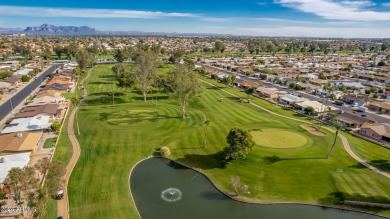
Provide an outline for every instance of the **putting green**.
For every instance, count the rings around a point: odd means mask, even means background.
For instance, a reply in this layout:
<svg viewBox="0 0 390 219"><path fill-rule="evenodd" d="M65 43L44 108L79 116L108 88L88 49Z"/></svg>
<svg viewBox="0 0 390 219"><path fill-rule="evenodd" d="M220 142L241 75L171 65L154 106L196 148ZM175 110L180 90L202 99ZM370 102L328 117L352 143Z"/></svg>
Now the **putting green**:
<svg viewBox="0 0 390 219"><path fill-rule="evenodd" d="M142 124L149 123L155 121L158 115L158 113L153 111L147 110L123 110L125 111L120 111L109 115L107 118L107 123L111 124L112 125L125 125L138 124Z"/></svg>
<svg viewBox="0 0 390 219"><path fill-rule="evenodd" d="M293 148L300 147L306 144L308 139L304 136L300 134L293 132L284 130L276 129L263 129L261 130L251 131L251 132L253 139L257 145L259 145L267 147L278 148Z"/></svg>

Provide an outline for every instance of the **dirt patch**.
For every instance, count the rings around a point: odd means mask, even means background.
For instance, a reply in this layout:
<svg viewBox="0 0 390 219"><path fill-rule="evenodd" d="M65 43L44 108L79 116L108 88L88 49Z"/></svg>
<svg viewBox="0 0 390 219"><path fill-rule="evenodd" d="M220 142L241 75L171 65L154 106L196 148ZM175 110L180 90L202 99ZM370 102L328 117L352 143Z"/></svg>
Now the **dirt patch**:
<svg viewBox="0 0 390 219"><path fill-rule="evenodd" d="M306 125L300 125L300 127L306 130L312 134L318 136L326 136L326 134L322 132L317 130L316 128Z"/></svg>

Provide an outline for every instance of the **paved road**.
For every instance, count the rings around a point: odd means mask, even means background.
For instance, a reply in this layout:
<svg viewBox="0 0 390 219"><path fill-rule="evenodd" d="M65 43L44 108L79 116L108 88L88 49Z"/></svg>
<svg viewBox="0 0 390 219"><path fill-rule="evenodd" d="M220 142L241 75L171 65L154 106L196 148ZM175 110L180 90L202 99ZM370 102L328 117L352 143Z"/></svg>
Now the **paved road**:
<svg viewBox="0 0 390 219"><path fill-rule="evenodd" d="M72 145L72 149L73 151L72 156L69 162L66 167L66 172L63 178L65 180L64 193L64 198L58 201L58 205L57 212L58 216L62 216L63 218L64 219L68 219L69 217L69 199L67 191L67 187L69 179L74 168L79 158L80 154L80 145L75 135L73 127L74 127L74 122L76 114L80 106L83 102L88 93L86 89L83 89L84 98L79 101L73 109L69 117L67 128L68 135ZM91 68L88 72L88 75L79 83L83 84L85 80L89 77L92 70Z"/></svg>
<svg viewBox="0 0 390 219"><path fill-rule="evenodd" d="M13 108L20 104L23 101L30 95L32 91L36 89L45 79L45 77L49 75L55 71L55 69L60 65L58 64L54 64L44 72L33 81L8 100L3 103L0 107L0 120L4 119L9 113L13 111Z"/></svg>
<svg viewBox="0 0 390 219"><path fill-rule="evenodd" d="M366 161L361 158L356 154L353 151L350 146L349 142L346 137L339 133L338 136L342 141L343 146L347 153L357 161L371 170L388 178L390 178L390 174L375 167L371 165ZM314 125L314 124L308 121L303 120L279 114L262 107L254 103L249 103L252 105L271 114L288 119L297 121L308 124ZM239 98L238 96L227 91L223 89L219 89L222 91L232 96ZM336 132L332 129L327 127L323 127L323 129L325 129L333 133L335 133ZM206 81L202 80L200 80L212 86L217 87L216 86Z"/></svg>
<svg viewBox="0 0 390 219"><path fill-rule="evenodd" d="M267 83L264 81L256 79L248 78L250 77L240 74L238 74L240 77L242 79L259 83L267 87L276 88L280 90L286 91L289 92L296 92L296 91L289 88L283 87L279 85L276 85L272 83ZM369 118L371 118L381 123L390 123L390 119L379 115L374 113L368 112L360 113L362 112L356 112L356 114L360 115L365 114ZM316 96L302 92L299 92L300 96L301 96L308 99L312 101L322 101L323 99L317 96ZM328 104L336 108L345 112L352 112L353 108L347 105L341 106L333 104L328 101ZM228 74L233 74L233 72L232 72L212 66L203 64L201 63L196 63L196 64L204 66L208 68Z"/></svg>

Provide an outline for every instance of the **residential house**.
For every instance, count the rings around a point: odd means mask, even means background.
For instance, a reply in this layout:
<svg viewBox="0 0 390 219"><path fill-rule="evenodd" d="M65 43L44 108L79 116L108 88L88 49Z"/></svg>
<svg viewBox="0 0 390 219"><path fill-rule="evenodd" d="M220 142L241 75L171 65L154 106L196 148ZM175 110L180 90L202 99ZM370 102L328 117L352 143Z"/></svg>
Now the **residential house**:
<svg viewBox="0 0 390 219"><path fill-rule="evenodd" d="M368 109L372 111L378 112L386 114L390 114L390 102L372 101L374 102L372 102L368 105Z"/></svg>
<svg viewBox="0 0 390 219"><path fill-rule="evenodd" d="M279 102L281 102L283 104L287 104L289 105L293 103L297 103L306 101L309 99L299 97L289 94L285 94L283 95L279 95Z"/></svg>
<svg viewBox="0 0 390 219"><path fill-rule="evenodd" d="M13 168L23 168L28 164L30 157L31 152L28 152L24 153L20 153L11 155L1 156L0 157L0 184L3 185L4 185L9 171Z"/></svg>
<svg viewBox="0 0 390 219"><path fill-rule="evenodd" d="M307 100L306 101L295 103L299 106L304 110L305 108L310 107L314 108L314 115L316 115L327 112L332 111L338 110L335 107L323 104L317 101L313 101Z"/></svg>
<svg viewBox="0 0 390 219"><path fill-rule="evenodd" d="M346 103L353 105L360 106L364 106L368 100L367 98L358 96L348 95L343 95L341 99Z"/></svg>
<svg viewBox="0 0 390 219"><path fill-rule="evenodd" d="M353 89L358 90L367 88L365 86L358 82L351 82L343 81L341 82L337 82L335 83L335 87L340 87L344 86L348 88L349 89Z"/></svg>
<svg viewBox="0 0 390 219"><path fill-rule="evenodd" d="M1 135L0 136L0 153L11 153L30 152L35 153L35 151L40 140L42 136L42 131L37 131L39 132L24 132L12 133Z"/></svg>
<svg viewBox="0 0 390 219"><path fill-rule="evenodd" d="M13 75L11 76L4 79L3 78L3 82L9 83L11 87L16 87L20 84L22 76L23 75Z"/></svg>
<svg viewBox="0 0 390 219"><path fill-rule="evenodd" d="M300 81L299 85L303 88L301 89L307 93L315 93L316 91L319 87L319 86L307 83L301 83Z"/></svg>
<svg viewBox="0 0 390 219"><path fill-rule="evenodd" d="M236 77L235 81L233 82L233 86L237 87L241 87L241 84L245 82L246 81L240 78Z"/></svg>
<svg viewBox="0 0 390 219"><path fill-rule="evenodd" d="M58 105L56 104L48 104L44 105L28 106L22 108L19 112L15 114L15 118L24 118L38 116L48 116L51 118L49 119L54 119L56 116L61 114L61 111L58 110Z"/></svg>
<svg viewBox="0 0 390 219"><path fill-rule="evenodd" d="M261 86L259 83L250 81L244 81L246 82L242 82L240 86L242 89L257 88Z"/></svg>
<svg viewBox="0 0 390 219"><path fill-rule="evenodd" d="M369 126L375 123L375 120L369 118L365 118L355 114L349 113L342 113L337 115L336 119L344 124L346 127L351 128L360 128Z"/></svg>
<svg viewBox="0 0 390 219"><path fill-rule="evenodd" d="M35 117L21 118L13 119L10 124L9 124L5 127L1 133L2 134L12 133L17 132L29 131L46 130L50 130L51 128L50 116L37 116Z"/></svg>
<svg viewBox="0 0 390 219"><path fill-rule="evenodd" d="M370 138L381 141L390 142L390 125L386 123L377 123L370 126L364 127L359 130L359 132L360 134L369 138Z"/></svg>
<svg viewBox="0 0 390 219"><path fill-rule="evenodd" d="M259 87L256 90L255 94L260 97L272 99L278 99L279 95L278 93L278 89L276 88Z"/></svg>

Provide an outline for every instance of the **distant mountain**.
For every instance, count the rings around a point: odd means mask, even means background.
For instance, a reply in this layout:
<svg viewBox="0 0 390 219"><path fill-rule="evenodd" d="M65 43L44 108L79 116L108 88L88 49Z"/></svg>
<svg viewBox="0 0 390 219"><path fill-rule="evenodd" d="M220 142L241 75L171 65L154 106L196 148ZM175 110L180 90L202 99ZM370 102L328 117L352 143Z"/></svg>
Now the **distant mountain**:
<svg viewBox="0 0 390 219"><path fill-rule="evenodd" d="M78 27L74 26L57 26L49 24L43 24L39 26L29 26L24 29L20 28L0 28L0 34L17 34L40 35L132 35L145 36L149 35L158 36L234 36L230 34L224 34L202 33L182 33L170 32L172 33L166 32L153 32L131 31L102 31L86 26L82 26Z"/></svg>
<svg viewBox="0 0 390 219"><path fill-rule="evenodd" d="M67 35L88 35L92 34L92 35L97 33L95 29L85 26L75 27L77 26L58 26L47 24L43 24L39 26L30 26L23 30L25 32L23 33L36 34L40 34Z"/></svg>

